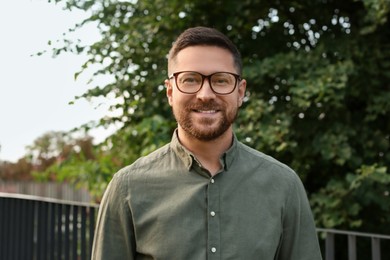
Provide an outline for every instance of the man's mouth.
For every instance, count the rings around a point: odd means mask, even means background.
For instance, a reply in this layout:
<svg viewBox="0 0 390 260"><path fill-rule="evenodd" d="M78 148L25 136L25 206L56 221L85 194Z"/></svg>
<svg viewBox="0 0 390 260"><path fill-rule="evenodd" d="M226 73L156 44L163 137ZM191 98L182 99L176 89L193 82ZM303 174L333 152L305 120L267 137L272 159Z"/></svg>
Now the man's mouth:
<svg viewBox="0 0 390 260"><path fill-rule="evenodd" d="M218 110L194 110L195 112L200 113L209 114L213 114L218 112Z"/></svg>

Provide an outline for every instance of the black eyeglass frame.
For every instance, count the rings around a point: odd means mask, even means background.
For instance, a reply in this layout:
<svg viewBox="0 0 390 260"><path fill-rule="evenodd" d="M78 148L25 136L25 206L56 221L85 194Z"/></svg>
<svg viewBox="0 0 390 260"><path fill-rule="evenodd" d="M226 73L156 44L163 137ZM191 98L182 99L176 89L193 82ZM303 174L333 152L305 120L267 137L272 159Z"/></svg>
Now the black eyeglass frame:
<svg viewBox="0 0 390 260"><path fill-rule="evenodd" d="M217 72L207 75L194 71L181 71L173 73L167 78L170 80L174 78L177 89L181 92L185 94L195 94L201 90L203 86L205 78L206 79L208 79L210 87L213 92L218 95L228 95L232 93L236 89L237 85L242 79L240 75L234 73L228 72ZM202 76L202 80L201 84L198 90L194 92L186 92L180 89L178 84L177 83L177 78L179 74L184 73L196 73ZM212 76L220 73L226 73L231 75L234 76L235 80L234 88L229 92L227 93L222 93L216 92L213 88L212 84L210 80Z"/></svg>

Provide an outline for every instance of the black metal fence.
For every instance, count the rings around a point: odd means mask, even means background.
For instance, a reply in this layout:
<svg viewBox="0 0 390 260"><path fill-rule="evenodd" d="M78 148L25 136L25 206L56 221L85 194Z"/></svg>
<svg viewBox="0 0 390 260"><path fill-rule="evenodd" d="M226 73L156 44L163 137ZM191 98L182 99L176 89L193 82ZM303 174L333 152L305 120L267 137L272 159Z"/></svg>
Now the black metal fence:
<svg viewBox="0 0 390 260"><path fill-rule="evenodd" d="M5 260L26 260L67 259L79 260L90 259L90 255L94 233L95 221L98 205L83 203L78 203L60 200L24 195L0 193L0 259Z"/></svg>
<svg viewBox="0 0 390 260"><path fill-rule="evenodd" d="M383 235L349 231L329 229L325 229L317 228L319 233L325 234L324 260L346 259L350 260L365 259L377 260L386 259L390 259L390 235Z"/></svg>
<svg viewBox="0 0 390 260"><path fill-rule="evenodd" d="M81 260L91 259L91 253L95 222L98 206L97 204L80 203L25 195L4 193L0 193L0 260L44 260L48 259ZM329 229L317 229L321 240L324 260L355 260L359 259L384 260L390 259L390 236ZM368 243L359 244L359 241L367 240L370 248L364 248Z"/></svg>

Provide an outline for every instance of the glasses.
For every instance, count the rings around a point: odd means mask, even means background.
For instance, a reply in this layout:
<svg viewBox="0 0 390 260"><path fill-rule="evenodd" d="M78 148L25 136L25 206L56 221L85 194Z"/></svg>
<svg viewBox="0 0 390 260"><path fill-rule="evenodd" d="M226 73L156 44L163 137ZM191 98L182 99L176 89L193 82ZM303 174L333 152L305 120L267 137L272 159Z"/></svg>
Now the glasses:
<svg viewBox="0 0 390 260"><path fill-rule="evenodd" d="M228 72L219 72L213 73L209 75L204 75L198 72L190 71L180 71L172 74L169 78L170 79L174 78L177 87L180 92L188 94L194 94L198 92L202 87L205 79L208 79L211 88L214 93L221 95L226 95L231 93L236 89L237 82L241 81L240 75Z"/></svg>

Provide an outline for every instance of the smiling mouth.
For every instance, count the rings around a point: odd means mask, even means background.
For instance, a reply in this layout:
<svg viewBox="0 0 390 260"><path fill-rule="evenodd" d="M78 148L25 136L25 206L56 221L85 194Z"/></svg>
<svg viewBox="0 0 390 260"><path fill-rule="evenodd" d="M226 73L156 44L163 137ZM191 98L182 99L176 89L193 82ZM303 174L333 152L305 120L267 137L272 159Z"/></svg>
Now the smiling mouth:
<svg viewBox="0 0 390 260"><path fill-rule="evenodd" d="M198 113L209 114L213 114L218 112L218 110L193 110Z"/></svg>

